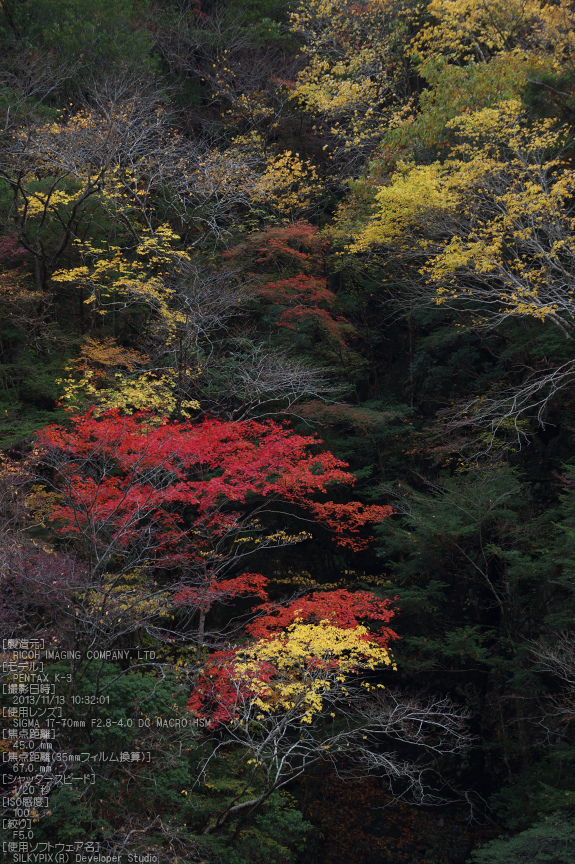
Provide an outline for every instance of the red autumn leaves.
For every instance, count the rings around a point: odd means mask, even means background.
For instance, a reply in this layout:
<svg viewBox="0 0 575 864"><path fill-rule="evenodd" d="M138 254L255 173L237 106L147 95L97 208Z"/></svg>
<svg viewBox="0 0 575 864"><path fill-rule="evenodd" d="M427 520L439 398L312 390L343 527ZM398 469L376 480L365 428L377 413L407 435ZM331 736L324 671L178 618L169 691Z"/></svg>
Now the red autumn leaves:
<svg viewBox="0 0 575 864"><path fill-rule="evenodd" d="M344 462L320 447L321 441L313 436L302 436L275 422L206 420L182 423L159 421L143 412L128 417L114 410L97 417L94 411L74 418L70 429L51 425L40 433L39 442L47 462L55 468L63 500L53 509L53 517L62 522L63 533L89 536L96 545L111 543L123 550L143 540L158 565L176 566L203 559L214 545L249 528L264 513L281 505L327 527L341 544L353 549L363 549L366 542L358 532L363 525L387 518L392 508L322 500L334 483L352 485L355 479Z"/></svg>

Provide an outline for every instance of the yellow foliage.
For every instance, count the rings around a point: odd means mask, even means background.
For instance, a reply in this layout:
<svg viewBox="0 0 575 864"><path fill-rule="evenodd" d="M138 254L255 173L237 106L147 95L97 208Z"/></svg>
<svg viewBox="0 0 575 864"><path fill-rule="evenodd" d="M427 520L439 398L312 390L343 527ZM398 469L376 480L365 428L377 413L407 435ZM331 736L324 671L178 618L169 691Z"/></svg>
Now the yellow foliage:
<svg viewBox="0 0 575 864"><path fill-rule="evenodd" d="M391 61L390 47L395 31L399 25L398 17L388 14L388 3L379 2L355 3L348 0L305 0L290 15L292 31L304 40L304 51L309 61L299 74L293 94L303 109L324 120L332 133L342 139L346 148L360 148L371 145L380 138L384 128L383 124L394 100L393 89L394 65Z"/></svg>
<svg viewBox="0 0 575 864"><path fill-rule="evenodd" d="M536 72L551 72L552 62L540 62L516 53L505 53L496 56L487 62L456 66L447 63L444 57L429 56L419 67L418 71L428 82L430 88L420 92L417 112L410 102L394 113L390 120L389 129L384 139L387 147L421 151L422 147L432 148L447 144L452 136L446 122L459 115L495 105L505 100L519 98L530 77Z"/></svg>
<svg viewBox="0 0 575 864"><path fill-rule="evenodd" d="M171 178L185 175L185 166L175 151L180 140L176 132L167 137L161 110L135 99L100 111L84 109L63 122L52 122L18 134L27 159L18 201L21 222L40 235L44 228L62 236L63 245L72 236L74 250L81 259L78 266L62 269L51 275L55 282L76 284L88 291L86 302L93 315L104 316L136 304L145 304L171 333L184 318L174 307L172 292L166 285L166 274L187 254L178 247L180 239L168 223L153 227L150 221L150 195L154 178L158 176L160 155L170 163ZM98 220L115 225L115 236L128 238L119 245L103 242L96 244L77 236L87 219L98 226Z"/></svg>
<svg viewBox="0 0 575 864"><path fill-rule="evenodd" d="M24 286L26 279L25 275L17 270L4 270L0 275L0 302L5 300L9 302L10 308L21 304L27 306L31 303L36 302L42 299L42 293ZM12 313L14 309L8 308L8 314Z"/></svg>
<svg viewBox="0 0 575 864"><path fill-rule="evenodd" d="M528 125L519 100L508 100L496 106L456 117L448 125L460 139L447 161L427 166L401 164L388 185L377 191L375 213L347 249L358 253L376 244L417 247L428 259L420 272L434 288L437 305L463 296L490 304L489 318L515 315L557 320L558 313L573 315L572 301L563 289L565 261L575 259L574 221L569 214L569 204L575 190L575 177L567 164L555 155L560 152L567 130L555 127L552 120L541 120ZM440 215L445 227L442 235Z"/></svg>
<svg viewBox="0 0 575 864"><path fill-rule="evenodd" d="M53 491L47 491L45 487L34 483L24 498L25 520L29 527L46 527L46 523L49 523L53 512L55 508L63 499L62 495ZM5 474L6 466L2 465L2 474Z"/></svg>
<svg viewBox="0 0 575 864"><path fill-rule="evenodd" d="M20 205L20 210L30 218L44 214L48 209L57 210L59 206L68 206L75 203L84 194L82 189L78 190L75 194L70 194L62 190L57 189L49 193L43 193L39 191L29 193L28 200Z"/></svg>
<svg viewBox="0 0 575 864"><path fill-rule="evenodd" d="M174 391L177 384L177 370L167 370L161 373L142 371L132 377L117 372L110 387L98 387L93 382L93 372L89 369L80 380L70 378L59 382L65 385L62 400L72 411L84 407L86 403L98 405L101 410L120 409L129 415L136 411L149 410L164 416L174 414L178 409L183 417L189 418L192 411L199 409L200 403L196 400L186 400L180 403Z"/></svg>
<svg viewBox="0 0 575 864"><path fill-rule="evenodd" d="M426 12L430 19L413 39L412 51L420 57L441 56L453 62L464 63L472 61L484 61L493 55L515 51L521 51L532 57L551 56L556 68L572 67L575 47L575 15L570 0L560 0L556 4L538 0L430 0Z"/></svg>
<svg viewBox="0 0 575 864"><path fill-rule="evenodd" d="M141 410L151 410L158 414L169 415L179 410L182 416L189 417L192 411L200 408L196 400L179 401L176 393L178 382L178 371L174 369L149 370L136 368L150 362L147 356L134 350L122 348L112 339L99 340L88 338L85 342L78 359L71 362L66 368L71 374L67 379L59 379L58 383L64 385L61 400L72 410L79 410L87 404L99 406L101 410L118 408L129 414ZM123 366L128 372L115 371ZM190 376L190 369L185 373Z"/></svg>
<svg viewBox="0 0 575 864"><path fill-rule="evenodd" d="M95 363L105 367L124 367L132 371L138 366L149 362L148 356L133 349L127 349L121 346L112 338L107 338L100 340L88 337L81 348L79 364Z"/></svg>
<svg viewBox="0 0 575 864"><path fill-rule="evenodd" d="M310 624L295 621L284 633L273 639L262 639L250 647L241 650L235 663L234 676L239 680L249 680L250 686L261 694L253 702L264 714L294 709L303 712L299 722L311 723L315 715L322 711L324 698L337 687L344 687L351 676L363 671L393 665L390 653L380 645L366 639L370 632L363 625L349 630L335 626L326 621ZM271 680L261 677L261 670L270 663L276 671Z"/></svg>
<svg viewBox="0 0 575 864"><path fill-rule="evenodd" d="M232 148L224 152L216 150L210 151L199 161L199 167L194 176L195 186L207 200L211 199L216 208L226 200L232 205L242 204L247 207L264 204L278 214L296 216L304 214L323 189L316 170L309 160L305 160L288 150L275 155L265 154L262 138L254 131L249 135L235 137Z"/></svg>
<svg viewBox="0 0 575 864"><path fill-rule="evenodd" d="M144 571L139 568L131 572L125 573L120 576L106 573L102 577L98 587L89 589L86 593L85 601L87 608L101 619L107 619L110 623L123 622L135 622L155 614L161 614L166 608L165 598L162 597L162 592L158 591L157 583L152 583Z"/></svg>
<svg viewBox="0 0 575 864"><path fill-rule="evenodd" d="M184 321L184 315L173 308L172 300L173 290L166 286L165 279L170 267L189 255L173 248L173 242L179 239L168 225L162 225L153 232L148 229L143 230L135 256L129 255L122 247L111 245L106 248L95 247L90 242L76 241L74 245L86 262L82 266L56 271L51 278L57 282L75 283L91 292L84 302L101 315L139 303L147 304L159 317L169 333L173 332L178 325Z"/></svg>
<svg viewBox="0 0 575 864"><path fill-rule="evenodd" d="M453 207L457 204L457 195L449 187L450 171L438 162L427 166L419 166L400 162L390 185L381 187L375 196L376 204L375 214L367 226L359 234L355 241L347 248L353 252L363 251L375 243L389 243L414 228L421 219L428 219L433 209L443 210Z"/></svg>
<svg viewBox="0 0 575 864"><path fill-rule="evenodd" d="M310 161L301 159L298 153L294 154L290 151L285 151L276 156L269 157L264 171L257 182L253 195L253 200L273 206L276 211L281 214L296 216L303 214L321 194L322 186L314 166Z"/></svg>

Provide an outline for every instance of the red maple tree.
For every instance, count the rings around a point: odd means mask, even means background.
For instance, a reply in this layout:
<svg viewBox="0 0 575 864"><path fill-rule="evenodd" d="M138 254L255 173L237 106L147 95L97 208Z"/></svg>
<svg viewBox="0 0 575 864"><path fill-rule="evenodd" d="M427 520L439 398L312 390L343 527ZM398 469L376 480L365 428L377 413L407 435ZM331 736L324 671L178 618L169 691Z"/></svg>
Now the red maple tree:
<svg viewBox="0 0 575 864"><path fill-rule="evenodd" d="M396 613L391 600L378 598L373 592L361 591L352 593L344 588L332 591L315 591L307 596L295 600L287 605L265 604L257 608L261 614L246 628L246 632L256 639L271 638L295 622L310 623L327 622L342 629L353 629L369 621L372 631L376 621L387 624ZM391 638L397 638L397 634L391 629L380 624L376 632L371 632L365 638L385 646Z"/></svg>
<svg viewBox="0 0 575 864"><path fill-rule="evenodd" d="M341 315L336 314L337 295L329 289L326 268L328 244L321 236L318 228L306 222L299 222L292 225L272 228L252 235L245 241L223 255L248 270L250 293L264 302L279 326L297 330L304 324L313 324L343 347L354 329L352 324Z"/></svg>
<svg viewBox="0 0 575 864"><path fill-rule="evenodd" d="M384 519L391 514L391 507L366 506L359 502L340 504L324 500L333 483L352 485L356 481L347 464L322 447L318 437L298 435L286 426L273 422L204 420L199 423L162 421L145 412L123 417L120 411L109 411L99 416L93 411L73 418L70 428L53 425L41 431L38 440L44 461L55 469L60 500L54 505L52 517L61 522L60 532L87 543L92 561L108 560L112 554L143 558L161 568L201 568L204 597L202 606L233 563L247 550L297 541L301 536L278 530L268 533L259 519L270 511L303 516L332 530L338 543L355 550L364 548L368 541L358 533L363 525ZM229 582L225 590L230 596L243 592L248 584L244 575L242 585ZM262 596L262 585L256 581L252 592Z"/></svg>
<svg viewBox="0 0 575 864"><path fill-rule="evenodd" d="M255 643L285 637L292 624L330 625L343 630L354 630L361 627L358 640L378 645L386 651L391 640L398 638L397 634L387 625L396 612L390 599L382 599L370 592L363 591L355 592L342 589L328 592L317 591L284 605L269 603L263 604L256 610L260 613L245 630ZM267 686L273 687L279 671L272 661L265 659L251 666L242 662L247 645L214 652L210 657L189 701L189 707L198 717L209 718L209 728L234 721L252 700L262 696ZM338 671L341 657L315 656L311 648L306 660L307 669ZM238 675L238 660L242 669Z"/></svg>

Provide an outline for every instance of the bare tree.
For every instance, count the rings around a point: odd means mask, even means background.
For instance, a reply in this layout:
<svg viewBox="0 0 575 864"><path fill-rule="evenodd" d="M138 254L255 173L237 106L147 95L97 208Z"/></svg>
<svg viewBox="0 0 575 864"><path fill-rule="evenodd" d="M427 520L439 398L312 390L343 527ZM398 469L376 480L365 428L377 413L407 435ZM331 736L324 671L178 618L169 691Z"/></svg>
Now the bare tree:
<svg viewBox="0 0 575 864"><path fill-rule="evenodd" d="M341 683L341 676L337 668L330 674L323 663L304 671L306 686L321 696L321 705L310 724L306 692L295 698L292 707L265 714L240 679L235 682L235 698L230 708L235 717L220 731L212 734L213 749L200 766L199 784L209 778L210 762L226 750L239 747L247 753L252 767L237 795L205 829L205 833L213 833L232 818L249 818L276 791L302 775L317 762L328 762L343 776L364 776L367 771L384 777L403 794L422 804L445 804L445 798L430 788L432 762L426 761L423 755L438 757L463 751L471 743L466 728L467 715L445 698L423 701L381 691L370 697L359 684ZM393 749L394 745L422 755L422 761L408 760ZM263 790L255 796L248 794L257 777Z"/></svg>
<svg viewBox="0 0 575 864"><path fill-rule="evenodd" d="M575 639L572 633L565 631L558 634L553 642L548 639L543 639L532 644L531 653L536 663L536 668L551 675L561 683L563 691L546 699L546 715L541 724L550 732L564 734L567 729L571 727L575 709Z"/></svg>
<svg viewBox="0 0 575 864"><path fill-rule="evenodd" d="M3 134L8 135L20 128L28 126L38 121L38 110L50 96L60 89L64 83L70 79L78 69L79 64L72 62L66 64L58 63L48 54L41 55L19 44L18 49L5 53L0 60L0 88L8 91L10 97L5 108L2 127Z"/></svg>
<svg viewBox="0 0 575 864"><path fill-rule="evenodd" d="M307 362L293 358L288 351L244 338L230 339L225 349L206 358L198 382L197 398L211 406L211 410L229 419L242 420L252 417L274 416L280 413L297 416L297 406L306 400L319 399L332 401L341 395L342 388L330 383L327 370L311 366Z"/></svg>

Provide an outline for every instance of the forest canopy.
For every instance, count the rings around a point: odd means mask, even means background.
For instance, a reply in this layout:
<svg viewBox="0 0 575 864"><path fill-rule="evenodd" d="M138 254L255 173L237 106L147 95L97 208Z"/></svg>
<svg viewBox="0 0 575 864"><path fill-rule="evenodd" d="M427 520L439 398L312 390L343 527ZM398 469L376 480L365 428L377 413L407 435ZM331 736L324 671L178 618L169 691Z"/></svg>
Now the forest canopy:
<svg viewBox="0 0 575 864"><path fill-rule="evenodd" d="M32 862L34 853L168 864L571 864L575 838L575 398L575 164L575 5L569 0L4 0L0 4L0 622L2 634L3 863Z"/></svg>

